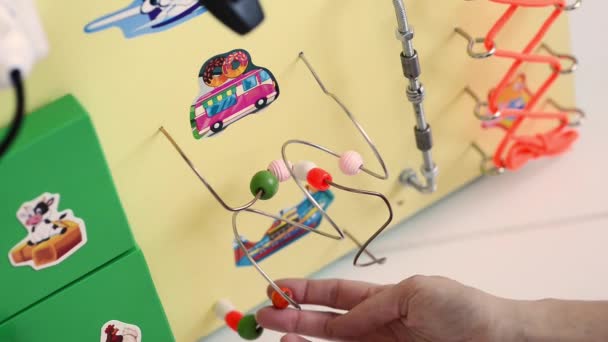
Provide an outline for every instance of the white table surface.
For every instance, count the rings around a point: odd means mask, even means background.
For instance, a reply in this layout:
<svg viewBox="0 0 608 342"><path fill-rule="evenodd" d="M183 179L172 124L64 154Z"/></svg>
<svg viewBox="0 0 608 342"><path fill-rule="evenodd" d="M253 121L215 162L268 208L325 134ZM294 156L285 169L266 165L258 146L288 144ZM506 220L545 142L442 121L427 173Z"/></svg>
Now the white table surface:
<svg viewBox="0 0 608 342"><path fill-rule="evenodd" d="M551 297L579 299L608 299L608 185L603 177L608 175L608 111L601 103L607 100L608 54L605 13L608 13L608 1L585 1L581 9L570 13L574 51L582 64L575 75L577 90L577 105L585 110L589 117L581 131L582 137L570 154L554 160L545 160L530 164L519 172L480 180L383 235L372 247L375 254L388 257L388 262L382 266L360 269L352 267L352 254L316 273L315 278L342 278L384 283L397 282L414 274L443 275L501 296L525 299ZM234 332L224 328L204 341L241 341ZM266 331L260 341L278 341L281 335Z"/></svg>

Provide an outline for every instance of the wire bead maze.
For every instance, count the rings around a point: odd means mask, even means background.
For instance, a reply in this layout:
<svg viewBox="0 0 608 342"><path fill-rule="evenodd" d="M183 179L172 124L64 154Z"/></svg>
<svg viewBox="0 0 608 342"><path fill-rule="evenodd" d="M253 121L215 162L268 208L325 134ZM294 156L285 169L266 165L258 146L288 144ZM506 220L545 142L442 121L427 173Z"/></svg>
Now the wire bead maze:
<svg viewBox="0 0 608 342"><path fill-rule="evenodd" d="M378 258L368 251L369 244L386 229L393 219L393 209L387 197L379 192L361 189L353 188L337 182L331 174L319 167L311 161L291 162L288 154L289 146L302 145L330 155L336 158L340 169L345 176L352 176L362 173L381 180L386 180L390 177L384 160L376 145L359 122L345 104L334 94L328 90L311 64L302 51L298 56L308 69L323 92L334 101L343 111L366 142L372 151L382 171L373 171L366 167L361 154L355 151L348 151L339 153L329 148L309 141L294 139L284 142L281 149L281 158L270 162L267 169L254 174L249 187L254 198L241 206L232 206L225 202L219 194L204 177L169 133L163 126L159 129L169 141L207 189L224 209L233 213L232 222L234 237L237 243L245 255L260 274L270 285L273 289L295 308L300 309L300 305L281 289L254 259L245 245L238 230L238 216L242 213L250 213L279 221L324 237L336 240L342 240L346 237L353 241L359 248L352 263L356 266L363 267L384 263L386 258ZM330 187L343 191L377 198L385 204L388 212L387 219L364 243L360 243L351 233L341 227L317 201L308 190L307 186L319 191L327 191ZM335 231L330 233L303 224L295 221L254 208L255 204L261 200L270 200L278 191L280 183L285 182L291 179L315 208L319 211ZM359 260L364 253L372 260L364 263Z"/></svg>
<svg viewBox="0 0 608 342"><path fill-rule="evenodd" d="M490 90L487 101L483 101L468 86L465 90L476 102L474 113L477 118L485 122L484 127L500 127L505 133L492 157L486 154L477 143L473 143L473 147L483 156L481 167L482 173L493 175L500 174L507 170L516 171L533 159L558 155L567 151L578 138L578 132L572 128L580 125L585 113L580 109L563 107L550 98L544 103L553 107L558 111L544 111L545 106L537 106L560 75L573 73L577 69L578 61L574 56L557 53L542 41L555 22L564 12L575 10L581 6L582 0L569 4L564 0L489 0L497 3L510 5L507 9L491 28L484 38L474 38L461 28L456 28L455 32L464 37L468 42L467 52L471 58L482 59L495 57L513 60L512 64L496 87ZM532 7L553 7L553 10L521 52L500 49L496 41L497 37L519 9ZM523 89L529 99L519 109L499 103L499 98L516 78L525 76L520 70L526 64L547 64L551 69L551 74L537 90ZM525 120L557 120L557 126L545 132L529 135L517 134ZM483 52L475 52L475 45L483 43ZM572 65L565 69L562 64L564 60ZM487 123L500 121L504 124L489 124ZM548 55L540 54L543 49ZM486 114L482 111L487 108Z"/></svg>

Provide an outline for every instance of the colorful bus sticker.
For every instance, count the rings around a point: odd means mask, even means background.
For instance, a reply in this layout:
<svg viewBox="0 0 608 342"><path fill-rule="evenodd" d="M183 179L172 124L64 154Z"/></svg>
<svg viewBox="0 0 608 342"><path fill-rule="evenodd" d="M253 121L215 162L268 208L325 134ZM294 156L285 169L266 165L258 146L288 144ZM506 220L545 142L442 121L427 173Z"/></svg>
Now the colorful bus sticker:
<svg viewBox="0 0 608 342"><path fill-rule="evenodd" d="M527 86L526 77L524 74L520 74L513 82L508 85L505 89L498 97L497 101L499 110L503 108L524 110L531 97L531 92ZM501 117L494 120L488 121L482 123L482 128L491 128L498 127L508 131L515 121L515 116L504 116L506 117Z"/></svg>
<svg viewBox="0 0 608 342"><path fill-rule="evenodd" d="M60 195L46 193L33 200L22 205L17 212L17 217L19 221L27 231L27 236L9 252L9 260L14 267L31 266L34 270L39 270L59 264L71 256L87 242L86 229L84 221L78 217L70 210L59 211Z"/></svg>
<svg viewBox="0 0 608 342"><path fill-rule="evenodd" d="M134 0L129 6L117 11L103 16L87 24L83 30L87 33L93 33L107 29L115 26L121 29L125 38L132 38L146 34L164 31L200 15L206 12L206 8L201 5L198 0Z"/></svg>
<svg viewBox="0 0 608 342"><path fill-rule="evenodd" d="M256 262L260 262L278 252L297 240L311 232L297 227L279 220L276 220L270 227L258 242L250 242L245 237L241 237L247 250ZM302 202L295 206L281 211L278 215L283 218L294 221L315 229L320 225L323 218L322 214L312 203L307 197ZM316 191L312 189L308 189L312 196L320 205L326 211L334 200L334 195L330 190L324 191ZM236 266L240 267L253 266L245 254L236 241L234 240L233 247L235 258Z"/></svg>
<svg viewBox="0 0 608 342"><path fill-rule="evenodd" d="M142 336L140 328L134 325L129 324L121 322L116 320L112 320L104 324L101 329L101 335L100 342L142 342Z"/></svg>
<svg viewBox="0 0 608 342"><path fill-rule="evenodd" d="M203 64L198 75L199 79L200 91L190 109L190 120L193 134L196 139L212 136L224 130L230 125L247 116L263 109L276 100L279 95L279 86L274 76L268 69L254 65L250 55L246 50L239 49L212 57Z"/></svg>

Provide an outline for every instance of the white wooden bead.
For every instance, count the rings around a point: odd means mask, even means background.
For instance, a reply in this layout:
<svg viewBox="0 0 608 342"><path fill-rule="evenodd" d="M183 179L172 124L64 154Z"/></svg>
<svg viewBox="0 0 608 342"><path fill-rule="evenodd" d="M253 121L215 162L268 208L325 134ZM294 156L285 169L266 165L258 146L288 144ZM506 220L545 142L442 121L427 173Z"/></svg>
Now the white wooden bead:
<svg viewBox="0 0 608 342"><path fill-rule="evenodd" d="M215 314L217 318L223 321L228 313L235 310L235 308L231 302L225 299L221 299L215 303L214 310Z"/></svg>
<svg viewBox="0 0 608 342"><path fill-rule="evenodd" d="M301 181L306 182L307 180L307 176L310 170L317 167L313 162L307 161L300 161L293 166L293 171L296 178L297 179Z"/></svg>

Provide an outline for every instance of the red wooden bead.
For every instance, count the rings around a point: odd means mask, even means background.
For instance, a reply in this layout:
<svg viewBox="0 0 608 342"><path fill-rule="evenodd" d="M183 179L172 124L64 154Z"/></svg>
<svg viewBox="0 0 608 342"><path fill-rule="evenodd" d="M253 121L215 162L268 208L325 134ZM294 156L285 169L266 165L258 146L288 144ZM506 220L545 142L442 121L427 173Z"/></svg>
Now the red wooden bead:
<svg viewBox="0 0 608 342"><path fill-rule="evenodd" d="M225 317L225 321L228 327L230 327L232 330L237 331L238 325L243 316L243 314L237 311L230 311Z"/></svg>
<svg viewBox="0 0 608 342"><path fill-rule="evenodd" d="M271 296L272 303L275 308L281 310L286 309L289 305L290 304L286 299L281 296L281 294L274 290ZM281 289L288 297L293 298L293 292L288 288L281 288Z"/></svg>
<svg viewBox="0 0 608 342"><path fill-rule="evenodd" d="M333 180L332 176L326 171L320 168L314 168L309 171L307 176L307 180L310 186L320 191L325 191L330 188L330 184Z"/></svg>

